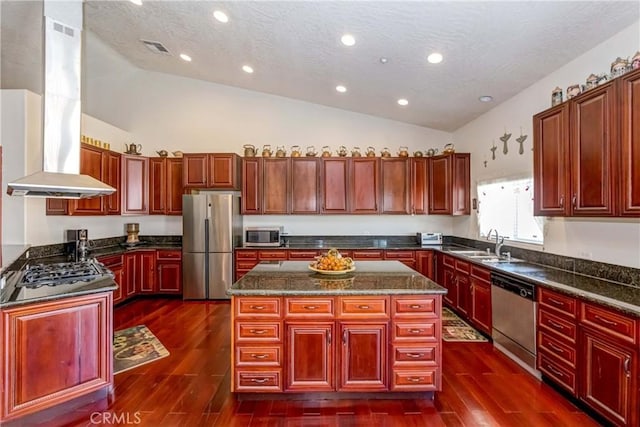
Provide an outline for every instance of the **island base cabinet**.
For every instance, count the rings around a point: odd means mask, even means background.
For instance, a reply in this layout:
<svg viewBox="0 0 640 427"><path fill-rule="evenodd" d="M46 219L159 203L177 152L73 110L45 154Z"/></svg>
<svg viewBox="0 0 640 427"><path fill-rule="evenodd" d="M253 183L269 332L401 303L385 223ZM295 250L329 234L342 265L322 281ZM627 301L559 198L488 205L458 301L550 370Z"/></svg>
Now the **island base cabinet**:
<svg viewBox="0 0 640 427"><path fill-rule="evenodd" d="M626 346L622 346L618 342L588 328L581 328L582 351L585 357L582 372L582 385L579 397L592 408L616 425L633 426L638 424L638 381L637 352Z"/></svg>
<svg viewBox="0 0 640 427"><path fill-rule="evenodd" d="M286 384L286 390L306 392L311 391L334 391L333 373L334 369L334 346L332 340L334 326L333 322L309 322L305 323L290 323L286 325L287 337L288 366Z"/></svg>
<svg viewBox="0 0 640 427"><path fill-rule="evenodd" d="M356 391L361 392L384 391L388 389L386 380L387 360L387 323L352 323L340 322L340 328L342 341L340 355L340 365L341 369L339 391Z"/></svg>
<svg viewBox="0 0 640 427"><path fill-rule="evenodd" d="M112 364L112 292L15 307L1 311L1 328L3 332L2 373L2 405L0 409L0 421L6 421L37 412L112 385L113 381Z"/></svg>

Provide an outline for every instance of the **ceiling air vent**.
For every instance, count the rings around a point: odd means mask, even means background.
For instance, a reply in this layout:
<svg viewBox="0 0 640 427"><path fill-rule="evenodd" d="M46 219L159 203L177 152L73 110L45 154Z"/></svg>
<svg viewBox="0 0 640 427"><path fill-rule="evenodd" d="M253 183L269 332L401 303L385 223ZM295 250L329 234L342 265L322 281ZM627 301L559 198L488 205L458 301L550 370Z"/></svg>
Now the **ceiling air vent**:
<svg viewBox="0 0 640 427"><path fill-rule="evenodd" d="M154 41L145 40L141 40L141 41L148 49L157 54L172 55L169 51L162 43Z"/></svg>

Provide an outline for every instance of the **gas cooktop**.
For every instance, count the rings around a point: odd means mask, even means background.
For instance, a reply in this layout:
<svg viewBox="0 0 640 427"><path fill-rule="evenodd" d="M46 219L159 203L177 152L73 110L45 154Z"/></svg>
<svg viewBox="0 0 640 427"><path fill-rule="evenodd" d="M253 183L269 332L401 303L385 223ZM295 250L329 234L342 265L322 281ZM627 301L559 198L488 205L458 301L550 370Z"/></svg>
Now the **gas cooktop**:
<svg viewBox="0 0 640 427"><path fill-rule="evenodd" d="M112 273L96 260L92 259L86 261L31 265L26 268L16 286L18 287L37 288L41 286L52 286L76 283L77 282L87 282L106 277L113 277Z"/></svg>

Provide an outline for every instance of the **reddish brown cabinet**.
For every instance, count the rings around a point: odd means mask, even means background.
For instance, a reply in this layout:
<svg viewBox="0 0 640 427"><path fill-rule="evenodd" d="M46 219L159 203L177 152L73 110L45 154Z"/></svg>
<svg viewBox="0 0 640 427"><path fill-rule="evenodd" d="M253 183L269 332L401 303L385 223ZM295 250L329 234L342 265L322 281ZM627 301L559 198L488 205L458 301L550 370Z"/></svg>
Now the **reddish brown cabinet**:
<svg viewBox="0 0 640 427"><path fill-rule="evenodd" d="M388 341L387 334L388 322L346 322L339 322L340 342L340 370L338 391L356 391L360 392L371 391L384 391L388 390L387 375L387 351Z"/></svg>
<svg viewBox="0 0 640 427"><path fill-rule="evenodd" d="M312 322L287 322L286 329L287 344L286 345L287 353L286 390L303 392L318 391L331 391L335 390L334 379L335 366L334 361L334 321L328 322L310 321ZM309 298L307 305L314 304L313 299Z"/></svg>
<svg viewBox="0 0 640 427"><path fill-rule="evenodd" d="M145 157L123 154L121 157L121 172L122 176L121 181L122 186L121 197L121 211L122 215L143 215L149 213L149 192L148 188L149 184L149 159Z"/></svg>
<svg viewBox="0 0 640 427"><path fill-rule="evenodd" d="M428 177L429 214L466 215L470 214L470 155L467 153L453 153L429 158Z"/></svg>
<svg viewBox="0 0 640 427"><path fill-rule="evenodd" d="M426 214L428 211L428 174L429 162L428 158L411 158L410 196L411 202L411 213L416 214Z"/></svg>
<svg viewBox="0 0 640 427"><path fill-rule="evenodd" d="M386 214L407 214L412 213L411 208L411 198L412 194L411 187L411 182L412 162L407 158L383 158L380 160L381 176L381 201L382 199L381 213Z"/></svg>
<svg viewBox="0 0 640 427"><path fill-rule="evenodd" d="M179 158L163 158L149 158L149 214L174 215L182 215L183 177L183 161Z"/></svg>
<svg viewBox="0 0 640 427"><path fill-rule="evenodd" d="M486 334L491 336L492 330L492 316L491 295L490 272L489 270L472 264L469 278L469 282L471 293L470 319L475 327Z"/></svg>
<svg viewBox="0 0 640 427"><path fill-rule="evenodd" d="M433 251L429 250L421 250L416 252L416 270L428 278L432 280L436 280L434 270L434 255Z"/></svg>
<svg viewBox="0 0 640 427"><path fill-rule="evenodd" d="M110 195L105 197L106 201L106 213L109 215L120 215L121 211L121 197L120 193L122 188L121 181L121 154L110 151L106 151L106 176L103 181L117 190Z"/></svg>
<svg viewBox="0 0 640 427"><path fill-rule="evenodd" d="M242 185L241 212L244 214L262 214L262 198L263 194L262 181L262 175L263 159L259 158L244 158L242 161Z"/></svg>
<svg viewBox="0 0 640 427"><path fill-rule="evenodd" d="M290 213L294 214L316 214L320 212L320 160L316 158L291 158L291 174L290 178L291 182Z"/></svg>
<svg viewBox="0 0 640 427"><path fill-rule="evenodd" d="M182 252L178 250L158 250L156 253L157 276L156 281L156 292L163 294L182 294Z"/></svg>
<svg viewBox="0 0 640 427"><path fill-rule="evenodd" d="M156 293L156 255L155 250L137 250L134 252L124 254L124 268L126 297L130 297L137 293Z"/></svg>
<svg viewBox="0 0 640 427"><path fill-rule="evenodd" d="M114 280L118 286L117 290L113 291L113 303L114 305L124 300L125 291L123 290L124 280L124 276L123 255L112 255L110 256L105 256L98 258L98 261L104 264L114 275Z"/></svg>
<svg viewBox="0 0 640 427"><path fill-rule="evenodd" d="M240 157L234 153L189 153L183 155L183 187L190 188L238 189L240 184Z"/></svg>
<svg viewBox="0 0 640 427"><path fill-rule="evenodd" d="M356 214L371 214L379 213L380 203L380 186L379 182L380 170L380 159L376 158L351 158L349 175L351 179L349 183L350 187L348 192L349 196L349 212Z"/></svg>
<svg viewBox="0 0 640 427"><path fill-rule="evenodd" d="M620 153L621 157L620 168L621 175L620 208L620 214L624 216L640 216L640 69L620 78L619 82L620 112L621 125L620 130Z"/></svg>
<svg viewBox="0 0 640 427"><path fill-rule="evenodd" d="M321 173L322 201L321 212L326 213L343 214L348 212L349 208L348 204L349 198L349 163L347 158L321 158Z"/></svg>
<svg viewBox="0 0 640 427"><path fill-rule="evenodd" d="M112 360L112 292L107 292L32 304L0 310L0 328L3 332L2 342L4 363L2 367L0 423L48 408L103 388L110 388L113 383Z"/></svg>
<svg viewBox="0 0 640 427"><path fill-rule="evenodd" d="M290 188L290 160L287 158L265 158L262 165L263 173L261 182L263 187L262 190L263 197L262 198L262 214L287 214L289 211L289 200L291 199Z"/></svg>

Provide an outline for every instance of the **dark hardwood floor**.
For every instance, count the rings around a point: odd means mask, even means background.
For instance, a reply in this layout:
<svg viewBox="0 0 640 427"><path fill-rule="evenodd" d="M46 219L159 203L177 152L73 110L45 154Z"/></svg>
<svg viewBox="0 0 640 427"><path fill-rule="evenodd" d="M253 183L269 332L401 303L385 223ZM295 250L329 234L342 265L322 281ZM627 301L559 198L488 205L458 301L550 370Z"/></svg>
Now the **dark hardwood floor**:
<svg viewBox="0 0 640 427"><path fill-rule="evenodd" d="M443 391L436 394L435 400L379 400L299 401L293 400L237 401L230 392L230 307L228 303L212 302L184 302L174 299L143 299L115 309L114 331L144 323L170 351L170 356L115 376L115 389L113 402L103 400L79 408L54 421L51 425L90 426L110 421L119 425L170 426L414 426L594 426L599 425L548 386L534 378L493 348L490 343L443 343Z"/></svg>

